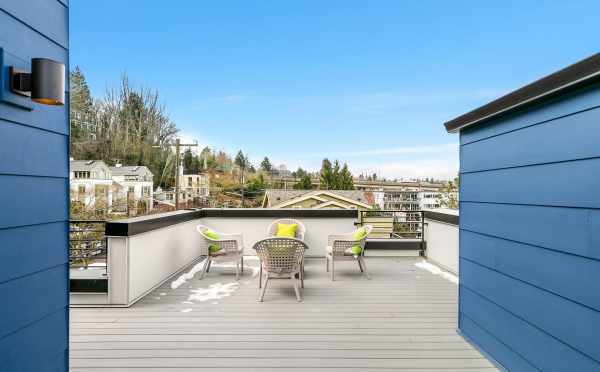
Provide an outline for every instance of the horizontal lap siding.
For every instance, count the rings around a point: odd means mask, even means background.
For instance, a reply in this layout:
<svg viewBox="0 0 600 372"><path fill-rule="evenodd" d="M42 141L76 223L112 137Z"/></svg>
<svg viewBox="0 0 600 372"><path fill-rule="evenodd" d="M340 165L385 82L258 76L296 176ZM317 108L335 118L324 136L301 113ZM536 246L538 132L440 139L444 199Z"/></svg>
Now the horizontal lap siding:
<svg viewBox="0 0 600 372"><path fill-rule="evenodd" d="M597 332L600 327L600 145L600 86L593 86L537 107L461 133L460 305L459 326L464 335L510 370L572 370L591 371L600 369L600 339Z"/></svg>
<svg viewBox="0 0 600 372"><path fill-rule="evenodd" d="M31 111L0 101L0 185L2 185L0 223L0 296L3 300L0 309L0 371L66 371L68 351L68 135L68 106L44 106L30 101ZM68 65L68 10L66 1L48 0L17 1L0 0L0 47L7 63L29 68L31 58L38 57L50 58Z"/></svg>

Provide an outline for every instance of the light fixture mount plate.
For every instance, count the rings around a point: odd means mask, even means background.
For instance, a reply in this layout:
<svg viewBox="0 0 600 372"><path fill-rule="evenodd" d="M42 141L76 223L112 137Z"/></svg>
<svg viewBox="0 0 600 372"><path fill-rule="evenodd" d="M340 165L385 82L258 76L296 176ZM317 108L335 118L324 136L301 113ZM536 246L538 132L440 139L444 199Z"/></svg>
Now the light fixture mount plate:
<svg viewBox="0 0 600 372"><path fill-rule="evenodd" d="M30 98L14 92L11 88L12 84L10 71L10 66L14 66L16 69L25 70L28 66L26 62L9 53L5 53L4 49L0 46L0 102L11 106L14 108L21 109L27 111L32 111L34 108L33 104Z"/></svg>
<svg viewBox="0 0 600 372"><path fill-rule="evenodd" d="M22 96L31 97L31 74L23 70L16 69L14 66L9 66L9 73L10 85L11 91Z"/></svg>

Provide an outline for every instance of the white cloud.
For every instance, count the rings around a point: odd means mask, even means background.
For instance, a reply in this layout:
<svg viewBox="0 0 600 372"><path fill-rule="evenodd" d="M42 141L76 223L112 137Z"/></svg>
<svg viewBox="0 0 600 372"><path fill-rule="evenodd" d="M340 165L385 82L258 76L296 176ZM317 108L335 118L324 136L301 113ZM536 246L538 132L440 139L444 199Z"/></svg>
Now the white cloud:
<svg viewBox="0 0 600 372"><path fill-rule="evenodd" d="M436 145L423 145L377 149L379 148L349 152L326 152L306 154L297 154L292 157L278 156L271 157L272 161L287 164L289 169L295 169L300 166L311 171L316 171L320 168L322 159L327 156L330 160L337 159L348 164L354 175L377 173L378 177L384 177L390 179L407 179L433 177L439 179L451 179L457 176L459 165L459 147L456 142Z"/></svg>
<svg viewBox="0 0 600 372"><path fill-rule="evenodd" d="M379 148L367 150L333 153L327 156L334 157L352 157L375 156L402 155L435 155L454 154L458 152L458 145L455 143L446 143L448 144L410 146L390 148ZM313 154L313 156L323 156L323 153L319 154Z"/></svg>
<svg viewBox="0 0 600 372"><path fill-rule="evenodd" d="M363 173L368 174L376 173L380 177L384 177L388 179L407 179L433 177L437 179L451 179L457 176L458 168L458 158L450 158L430 159L420 159L396 161L384 161L380 163L376 163L365 165L351 166L352 172L356 175Z"/></svg>

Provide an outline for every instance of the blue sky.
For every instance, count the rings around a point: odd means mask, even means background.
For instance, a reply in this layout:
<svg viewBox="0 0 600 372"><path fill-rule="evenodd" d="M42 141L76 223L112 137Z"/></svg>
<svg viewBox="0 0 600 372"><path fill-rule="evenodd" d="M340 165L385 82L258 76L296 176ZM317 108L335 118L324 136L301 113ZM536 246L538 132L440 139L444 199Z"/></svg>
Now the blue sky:
<svg viewBox="0 0 600 372"><path fill-rule="evenodd" d="M275 163L317 170L324 156L347 162L355 174L367 172L390 178L434 177L449 178L458 170L458 137L445 133L443 122L549 73L599 51L598 26L599 1L525 1L212 1L104 0L95 2L72 0L70 17L71 49L70 63L81 67L95 96L102 96L107 87L115 87L121 74L126 71L134 84L158 90L172 119L181 130L181 137L233 153L242 148L256 164L266 155Z"/></svg>

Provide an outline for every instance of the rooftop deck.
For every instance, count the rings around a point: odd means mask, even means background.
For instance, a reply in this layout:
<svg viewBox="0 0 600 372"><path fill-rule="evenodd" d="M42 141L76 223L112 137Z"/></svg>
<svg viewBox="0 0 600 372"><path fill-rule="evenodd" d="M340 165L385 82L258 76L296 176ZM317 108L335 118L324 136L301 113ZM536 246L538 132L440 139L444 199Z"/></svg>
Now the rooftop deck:
<svg viewBox="0 0 600 372"><path fill-rule="evenodd" d="M73 371L122 371L134 369L160 371L212 370L235 371L283 371L287 370L344 371L418 370L423 371L494 371L495 367L457 333L457 285L446 277L435 274L421 267L422 258L367 258L367 264L372 280L362 277L352 262L340 262L336 267L336 282L331 282L326 272L324 259L307 259L305 288L302 303L296 302L291 284L288 280L271 280L263 303L257 303L257 260L247 256L244 276L236 283L231 268L215 265L202 281L198 280L199 272L187 281L181 274L176 276L129 308L71 308L70 366ZM190 267L183 272L194 273L194 268Z"/></svg>

